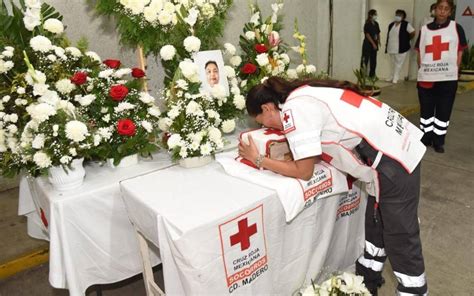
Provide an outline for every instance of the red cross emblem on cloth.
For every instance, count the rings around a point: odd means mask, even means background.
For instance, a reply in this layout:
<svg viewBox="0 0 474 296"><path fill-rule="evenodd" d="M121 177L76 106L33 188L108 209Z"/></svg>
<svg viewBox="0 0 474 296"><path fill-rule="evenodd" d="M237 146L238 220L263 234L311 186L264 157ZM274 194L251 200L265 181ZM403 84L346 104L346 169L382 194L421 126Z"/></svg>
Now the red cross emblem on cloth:
<svg viewBox="0 0 474 296"><path fill-rule="evenodd" d="M279 130L268 128L267 128L264 133L264 135L270 135L274 134L280 136L281 136L284 134Z"/></svg>
<svg viewBox="0 0 474 296"><path fill-rule="evenodd" d="M432 37L432 44L425 47L425 52L428 53L432 53L433 55L433 61L436 61L441 59L442 53L444 51L448 51L449 49L449 42L442 42L441 35L437 35Z"/></svg>
<svg viewBox="0 0 474 296"><path fill-rule="evenodd" d="M248 226L248 222L247 218L246 218L239 221L238 222L238 227L239 231L235 234L230 236L230 240L231 246L233 246L239 243L240 243L241 251L243 251L249 248L250 246L250 237L255 234L257 233L257 225L255 224Z"/></svg>
<svg viewBox="0 0 474 296"><path fill-rule="evenodd" d="M289 121L288 120L290 119L290 116L287 114L284 114L283 121L284 119L285 123Z"/></svg>

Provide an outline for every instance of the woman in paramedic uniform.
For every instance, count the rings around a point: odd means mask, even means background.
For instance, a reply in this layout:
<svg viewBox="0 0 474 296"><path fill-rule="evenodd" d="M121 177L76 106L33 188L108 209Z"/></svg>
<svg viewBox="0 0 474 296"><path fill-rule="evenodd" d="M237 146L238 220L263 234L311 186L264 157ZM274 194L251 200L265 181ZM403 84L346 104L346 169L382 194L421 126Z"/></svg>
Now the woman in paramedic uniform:
<svg viewBox="0 0 474 296"><path fill-rule="evenodd" d="M282 130L285 134L295 161L280 161L269 159L259 153L252 138L247 146L243 141L239 146L239 155L252 162L258 167L270 170L283 175L308 180L312 176L315 163L322 159L344 172L367 183L367 188L370 196L367 206L365 227L366 231L365 252L356 262L356 272L364 277L367 288L375 295L383 280L381 275L384 261L388 257L399 282L398 291L410 295L424 295L427 291L419 229L417 209L419 200L420 174L419 163L426 149L421 142L422 132L390 107L372 98L360 95L356 86L348 82L322 81L313 80L301 81L289 81L276 77L271 77L263 83L252 88L247 96L246 105L248 113L259 123L267 127Z"/></svg>

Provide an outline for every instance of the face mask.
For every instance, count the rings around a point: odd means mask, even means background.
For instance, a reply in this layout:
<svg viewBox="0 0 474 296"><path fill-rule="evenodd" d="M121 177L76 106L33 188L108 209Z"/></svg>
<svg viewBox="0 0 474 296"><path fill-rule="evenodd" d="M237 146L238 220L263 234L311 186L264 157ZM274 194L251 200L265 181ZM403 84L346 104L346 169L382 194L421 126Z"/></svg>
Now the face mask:
<svg viewBox="0 0 474 296"><path fill-rule="evenodd" d="M372 16L372 20L375 21L377 20L377 15L373 15L375 16Z"/></svg>
<svg viewBox="0 0 474 296"><path fill-rule="evenodd" d="M395 16L395 21L397 22L401 22L402 18L401 16Z"/></svg>

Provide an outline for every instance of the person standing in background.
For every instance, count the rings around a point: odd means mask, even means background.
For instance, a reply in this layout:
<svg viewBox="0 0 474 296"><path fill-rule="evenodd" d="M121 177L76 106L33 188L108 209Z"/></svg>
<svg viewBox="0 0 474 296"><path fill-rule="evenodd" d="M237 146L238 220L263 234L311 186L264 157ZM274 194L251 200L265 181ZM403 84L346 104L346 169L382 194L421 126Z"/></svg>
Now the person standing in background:
<svg viewBox="0 0 474 296"><path fill-rule="evenodd" d="M445 136L446 136L458 84L458 74L463 50L467 47L467 43L464 31L461 25L450 19L454 6L453 0L438 0L436 4L435 15L435 21L422 27L416 43L415 48L418 52L418 93L420 105L420 127L424 134L422 141L426 146L433 146L435 151L439 153L444 153Z"/></svg>
<svg viewBox="0 0 474 296"><path fill-rule="evenodd" d="M391 72L391 77L386 81L390 81L393 83L397 83L399 79L399 74L405 60L407 53L410 49L410 40L415 36L415 30L411 24L406 21L406 11L398 9L395 13L395 20L388 27L387 39L386 44L386 48L385 52L390 55L392 71Z"/></svg>
<svg viewBox="0 0 474 296"><path fill-rule="evenodd" d="M370 62L370 66L369 75L371 77L375 77L377 54L380 44L380 28L377 22L377 12L374 8L368 11L368 17L365 23L364 28L364 35L365 37L363 42L362 51L361 68L367 69L367 66Z"/></svg>
<svg viewBox="0 0 474 296"><path fill-rule="evenodd" d="M424 18L421 26L426 25L434 21L435 11L436 7L436 3L432 3L430 7L430 14L429 16L425 16Z"/></svg>

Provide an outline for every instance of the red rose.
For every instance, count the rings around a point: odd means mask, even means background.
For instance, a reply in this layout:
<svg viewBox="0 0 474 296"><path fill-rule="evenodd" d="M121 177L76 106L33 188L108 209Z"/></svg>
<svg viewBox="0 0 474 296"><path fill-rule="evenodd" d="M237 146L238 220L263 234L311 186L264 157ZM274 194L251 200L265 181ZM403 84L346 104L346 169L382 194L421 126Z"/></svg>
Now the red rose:
<svg viewBox="0 0 474 296"><path fill-rule="evenodd" d="M136 127L133 121L129 119L120 119L119 121L118 119L117 128L118 134L125 136L131 136L135 135L136 129Z"/></svg>
<svg viewBox="0 0 474 296"><path fill-rule="evenodd" d="M247 63L241 68L241 72L245 74L252 74L256 72L257 68L257 66L251 63Z"/></svg>
<svg viewBox="0 0 474 296"><path fill-rule="evenodd" d="M261 54L262 53L266 53L268 50L268 48L263 44L256 44L254 47L257 53Z"/></svg>
<svg viewBox="0 0 474 296"><path fill-rule="evenodd" d="M121 63L120 60L108 59L107 59L102 62L110 68L116 69L120 67Z"/></svg>
<svg viewBox="0 0 474 296"><path fill-rule="evenodd" d="M113 86L112 86L109 92L110 97L115 101L120 101L124 99L127 95L129 91L127 87L123 85L115 85Z"/></svg>
<svg viewBox="0 0 474 296"><path fill-rule="evenodd" d="M134 78L141 78L145 76L145 72L142 69L138 68L133 68L131 73Z"/></svg>
<svg viewBox="0 0 474 296"><path fill-rule="evenodd" d="M71 80L71 82L78 86L83 84L86 83L88 75L87 72L76 72L70 80Z"/></svg>

